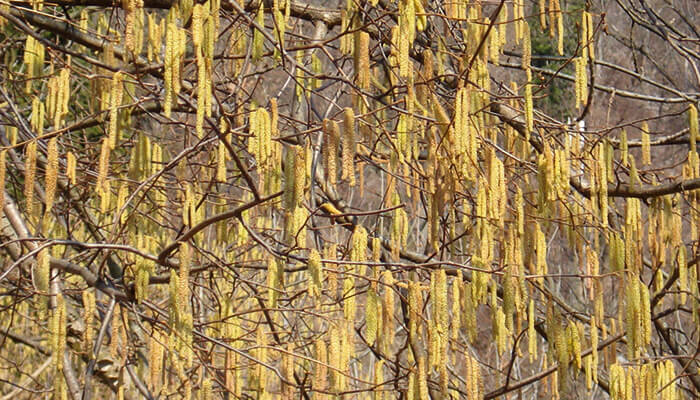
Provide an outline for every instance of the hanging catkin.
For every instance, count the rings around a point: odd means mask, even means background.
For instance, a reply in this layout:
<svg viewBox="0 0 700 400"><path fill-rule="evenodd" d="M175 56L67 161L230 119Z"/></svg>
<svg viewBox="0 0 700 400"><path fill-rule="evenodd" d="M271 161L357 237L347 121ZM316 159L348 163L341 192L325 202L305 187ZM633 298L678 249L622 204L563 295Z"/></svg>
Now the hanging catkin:
<svg viewBox="0 0 700 400"><path fill-rule="evenodd" d="M650 141L648 125L646 121L642 123L641 131L642 130L641 136L642 146L642 159L643 165L650 165L651 163Z"/></svg>
<svg viewBox="0 0 700 400"><path fill-rule="evenodd" d="M150 386L152 392L155 396L160 393L162 382L161 381L164 353L163 341L167 338L159 331L155 329L153 333L150 337L148 348L149 353L148 358Z"/></svg>
<svg viewBox="0 0 700 400"><path fill-rule="evenodd" d="M264 50L264 38L261 29L264 29L264 2L260 2L258 10L256 14L255 20L257 27L253 26L253 45L251 57L254 63L255 62L259 61L262 57Z"/></svg>
<svg viewBox="0 0 700 400"><path fill-rule="evenodd" d="M380 303L375 289L370 288L367 295L366 305L365 320L366 329L365 334L365 338L369 346L373 346L377 339L379 316L381 308L381 303Z"/></svg>
<svg viewBox="0 0 700 400"><path fill-rule="evenodd" d="M588 53L588 57L589 57L591 61L595 60L594 49L594 30L592 16L588 11L583 11L583 18L582 23L585 27L586 37L586 41Z"/></svg>
<svg viewBox="0 0 700 400"><path fill-rule="evenodd" d="M384 346L384 350L388 349L393 342L394 336L394 328L395 324L394 321L395 297L393 286L395 282L391 270L387 270L382 273L382 279L385 285L383 298L382 299L382 332L381 339Z"/></svg>
<svg viewBox="0 0 700 400"><path fill-rule="evenodd" d="M101 150L99 159L98 170L98 176L97 178L96 189L99 194L104 188L109 170L109 165L110 149L109 138L105 138L102 142Z"/></svg>
<svg viewBox="0 0 700 400"><path fill-rule="evenodd" d="M119 137L118 124L118 111L122 103L123 91L123 73L120 70L113 75L110 96L110 117L109 130L108 132L110 149L115 149L117 145Z"/></svg>
<svg viewBox="0 0 700 400"><path fill-rule="evenodd" d="M354 114L352 108L348 107L344 109L344 131L342 139L342 172L341 179L348 179L348 181L350 186L355 186L354 159L356 150L355 137L355 131Z"/></svg>
<svg viewBox="0 0 700 400"><path fill-rule="evenodd" d="M530 132L532 132L534 128L534 108L532 94L532 85L533 87L531 69L527 67L526 72L526 78L524 98L525 104L525 108L526 130L528 138L529 139Z"/></svg>
<svg viewBox="0 0 700 400"><path fill-rule="evenodd" d="M310 283L309 291L311 295L317 299L320 297L322 288L323 276L323 267L321 261L321 257L319 253L316 249L312 249L309 255L308 262L309 281Z"/></svg>
<svg viewBox="0 0 700 400"><path fill-rule="evenodd" d="M522 69L530 69L531 65L531 37L529 24L525 21L523 24L524 31L523 31L522 54Z"/></svg>
<svg viewBox="0 0 700 400"><path fill-rule="evenodd" d="M76 185L76 167L77 161L75 156L73 152L67 152L66 157L66 176L69 180L72 185Z"/></svg>
<svg viewBox="0 0 700 400"><path fill-rule="evenodd" d="M36 139L26 145L25 160L25 170L24 193L26 204L27 215L33 215L34 201L34 187L36 171L37 145Z"/></svg>
<svg viewBox="0 0 700 400"><path fill-rule="evenodd" d="M537 334L535 330L535 310L534 299L530 299L528 307L528 350L530 361L531 362L537 358Z"/></svg>
<svg viewBox="0 0 700 400"><path fill-rule="evenodd" d="M203 4L198 3L193 6L192 21L192 37L197 66L197 98L196 121L196 133L198 138L201 139L204 137L203 127L204 121L204 117L206 113L206 100L207 96L206 91L208 79L203 44L204 39L203 34L203 29L207 18L205 14L207 12Z"/></svg>
<svg viewBox="0 0 700 400"><path fill-rule="evenodd" d="M324 135L323 142L323 158L326 178L331 185L335 185L337 176L337 155L338 153L340 136L338 124L334 121L327 119L323 121L323 131Z"/></svg>
<svg viewBox="0 0 700 400"><path fill-rule="evenodd" d="M454 340L458 340L459 335L459 331L461 327L461 305L462 303L461 298L462 276L462 271L458 269L457 275L452 283L452 288L451 311L452 312L451 325L450 339L454 341Z"/></svg>
<svg viewBox="0 0 700 400"><path fill-rule="evenodd" d="M83 343L84 345L84 350L91 359L93 355L92 348L92 343L94 335L93 330L94 314L96 310L95 294L94 289L89 288L82 291L84 327Z"/></svg>
<svg viewBox="0 0 700 400"><path fill-rule="evenodd" d="M6 169L6 150L0 150L0 215L4 214L5 196L5 191Z"/></svg>
<svg viewBox="0 0 700 400"><path fill-rule="evenodd" d="M47 293L49 288L50 270L50 255L48 250L45 249L40 251L37 255L36 267L35 271L33 275L34 280L37 290L44 293Z"/></svg>
<svg viewBox="0 0 700 400"><path fill-rule="evenodd" d="M52 329L50 333L50 347L53 354L62 354L65 352L66 340L66 330L67 326L65 302L63 294L59 292L56 295L55 303L56 305L53 311L50 324ZM63 369L63 357L54 357L54 364L58 375Z"/></svg>
<svg viewBox="0 0 700 400"><path fill-rule="evenodd" d="M55 197L56 188L58 172L58 158L57 137L54 137L49 140L47 152L47 159L45 181L45 197L46 211L47 213L52 210Z"/></svg>

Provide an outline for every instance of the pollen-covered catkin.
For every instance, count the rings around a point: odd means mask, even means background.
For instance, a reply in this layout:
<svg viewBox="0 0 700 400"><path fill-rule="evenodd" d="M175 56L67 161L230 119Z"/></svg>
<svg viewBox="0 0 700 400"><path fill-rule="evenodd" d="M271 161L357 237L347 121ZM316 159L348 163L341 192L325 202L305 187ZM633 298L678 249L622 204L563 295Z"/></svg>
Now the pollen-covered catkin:
<svg viewBox="0 0 700 400"><path fill-rule="evenodd" d="M585 30L587 34L586 41L587 42L588 56L591 61L595 60L594 43L594 31L592 15L588 11L584 11L584 21L581 22L586 25L586 29Z"/></svg>
<svg viewBox="0 0 700 400"><path fill-rule="evenodd" d="M165 340L164 336L159 331L155 330L150 338L148 346L149 356L148 354L149 368L150 388L154 394L160 393L162 382L161 384L161 379L164 355L164 348L162 344L163 340Z"/></svg>
<svg viewBox="0 0 700 400"><path fill-rule="evenodd" d="M45 196L46 212L50 212L52 210L55 197L56 188L58 172L58 158L57 137L54 137L49 140L47 151L47 159L45 181Z"/></svg>
<svg viewBox="0 0 700 400"><path fill-rule="evenodd" d="M67 327L65 301L62 293L60 292L56 294L56 306L53 310L52 316L52 320L50 324L52 329L50 339L51 349L54 354L64 354L66 343L66 331ZM63 367L63 357L54 357L54 364L58 372L62 371Z"/></svg>
<svg viewBox="0 0 700 400"><path fill-rule="evenodd" d="M66 155L66 176L71 184L74 185L76 184L76 167L77 161L75 156L73 152L68 152Z"/></svg>
<svg viewBox="0 0 700 400"><path fill-rule="evenodd" d="M206 112L207 92L206 92L208 78L205 57L203 45L204 45L204 27L206 19L206 13L209 13L201 3L194 4L192 15L192 40L193 40L197 66L197 98L196 121L196 134L199 139L204 137L203 125Z"/></svg>
<svg viewBox="0 0 700 400"><path fill-rule="evenodd" d="M534 108L532 94L532 76L531 69L527 67L526 72L526 76L527 82L524 87L525 91L524 97L525 105L525 114L527 134L528 135L533 131L534 125Z"/></svg>
<svg viewBox="0 0 700 400"><path fill-rule="evenodd" d="M103 139L101 149L98 166L98 175L96 183L96 190L99 194L104 190L105 185L107 181L107 177L109 170L109 165L110 151L109 138Z"/></svg>
<svg viewBox="0 0 700 400"><path fill-rule="evenodd" d="M452 282L452 296L451 303L452 301L451 313L452 311L451 325L450 340L457 340L459 336L459 330L461 326L461 298L462 276L462 271L458 270L457 276L455 278Z"/></svg>
<svg viewBox="0 0 700 400"><path fill-rule="evenodd" d="M534 299L531 298L529 302L528 309L528 349L529 357L531 362L537 358L537 334L535 330L535 310Z"/></svg>
<svg viewBox="0 0 700 400"><path fill-rule="evenodd" d="M642 140L642 155L643 165L651 165L650 139L648 125L645 120L645 122L643 122L641 130L642 130L641 138Z"/></svg>
<svg viewBox="0 0 700 400"><path fill-rule="evenodd" d="M0 150L0 215L2 215L4 211L3 212L5 200L4 193L5 195L6 166L6 150Z"/></svg>
<svg viewBox="0 0 700 400"><path fill-rule="evenodd" d="M84 350L91 359L93 355L92 349L93 331L92 325L94 320L94 315L96 308L94 289L86 289L82 291L82 296L84 311L84 328L85 326L84 335Z"/></svg>
<svg viewBox="0 0 700 400"><path fill-rule="evenodd" d="M37 255L37 263L35 271L33 275L34 280L37 290L41 292L47 293L49 288L50 270L50 255L48 250L45 249L40 251Z"/></svg>
<svg viewBox="0 0 700 400"><path fill-rule="evenodd" d="M311 295L318 299L321 294L323 278L323 268L320 253L316 249L312 249L309 255L308 263L308 267L310 286L309 290Z"/></svg>
<svg viewBox="0 0 700 400"><path fill-rule="evenodd" d="M524 31L523 31L522 54L522 69L529 69L531 66L531 37L529 24L525 21L523 24Z"/></svg>
<svg viewBox="0 0 700 400"><path fill-rule="evenodd" d="M110 96L110 119L108 135L109 135L109 139L110 149L115 149L117 145L119 137L118 124L118 112L122 102L123 92L123 73L119 71L113 75Z"/></svg>
<svg viewBox="0 0 700 400"><path fill-rule="evenodd" d="M227 178L226 175L227 170L226 169L227 154L226 147L223 141L227 140L226 137L222 137L217 147L217 169L216 180L219 182L225 183Z"/></svg>
<svg viewBox="0 0 700 400"><path fill-rule="evenodd" d="M381 306L375 289L370 288L368 292L366 304L365 321L366 328L365 335L365 339L370 346L374 345L374 344L377 339L379 316L379 309Z"/></svg>
<svg viewBox="0 0 700 400"><path fill-rule="evenodd" d="M356 80L357 86L361 89L369 89L371 80L369 49L369 42L370 40L369 33L363 30L358 30L354 35L355 44L354 45L354 59L356 75Z"/></svg>
<svg viewBox="0 0 700 400"><path fill-rule="evenodd" d="M342 139L342 179L348 179L350 187L355 185L354 160L356 148L355 147L355 131L354 114L352 108L348 107L344 109L344 133Z"/></svg>
<svg viewBox="0 0 700 400"><path fill-rule="evenodd" d="M697 152L696 146L696 142L699 134L698 130L698 112L696 107L694 104L690 104L688 111L689 127L689 136L690 152Z"/></svg>
<svg viewBox="0 0 700 400"><path fill-rule="evenodd" d="M326 119L323 122L324 141L323 146L323 158L326 174L326 178L332 186L336 183L337 173L337 157L339 146L339 142L340 136L338 124L334 121Z"/></svg>
<svg viewBox="0 0 700 400"><path fill-rule="evenodd" d="M591 363L592 375L593 381L597 383L598 348L598 344L599 338L598 329L596 321L596 315L592 315L590 322L590 336L592 353L591 354Z"/></svg>
<svg viewBox="0 0 700 400"><path fill-rule="evenodd" d="M253 27L253 45L251 57L254 62L259 61L262 57L264 50L264 38L261 29L264 29L264 2L260 2L255 21L259 27Z"/></svg>
<svg viewBox="0 0 700 400"><path fill-rule="evenodd" d="M24 193L26 204L27 215L33 215L34 199L34 187L36 172L37 144L35 140L26 145L25 160L25 170Z"/></svg>

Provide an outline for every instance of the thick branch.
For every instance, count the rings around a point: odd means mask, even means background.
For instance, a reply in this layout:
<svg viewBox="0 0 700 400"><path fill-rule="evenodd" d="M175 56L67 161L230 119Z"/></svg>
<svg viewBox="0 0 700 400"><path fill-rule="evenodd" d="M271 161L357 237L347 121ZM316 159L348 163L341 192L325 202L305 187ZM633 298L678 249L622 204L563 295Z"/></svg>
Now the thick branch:
<svg viewBox="0 0 700 400"><path fill-rule="evenodd" d="M625 183L611 184L608 185L608 197L629 197L645 199L693 190L700 189L700 178L696 178L657 185L633 185ZM491 106L491 111L498 116L501 120L515 129L522 137L526 137L526 129L521 115L516 111L504 105L494 102ZM583 185L575 180L575 178L571 178L570 183L579 193L586 197L591 197L591 188ZM530 136L530 143L536 151L541 152L544 150L538 134L532 133Z"/></svg>

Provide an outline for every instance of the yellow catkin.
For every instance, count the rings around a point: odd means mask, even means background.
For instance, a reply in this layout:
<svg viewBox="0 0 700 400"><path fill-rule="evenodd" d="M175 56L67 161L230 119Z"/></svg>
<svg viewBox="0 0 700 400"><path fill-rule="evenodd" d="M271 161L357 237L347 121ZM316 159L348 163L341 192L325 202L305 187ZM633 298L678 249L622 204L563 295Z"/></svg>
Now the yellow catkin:
<svg viewBox="0 0 700 400"><path fill-rule="evenodd" d="M688 111L689 129L689 137L690 151L697 153L696 144L699 132L698 125L698 112L696 107L694 104L690 104Z"/></svg>
<svg viewBox="0 0 700 400"><path fill-rule="evenodd" d="M122 7L125 13L126 27L125 25L124 41L126 50L136 56L140 53L142 45L143 19L143 0L122 0Z"/></svg>
<svg viewBox="0 0 700 400"><path fill-rule="evenodd" d="M85 289L82 293L84 316L84 334L83 338L84 350L92 359L92 343L94 335L93 328L94 314L96 310L95 294L93 289Z"/></svg>
<svg viewBox="0 0 700 400"><path fill-rule="evenodd" d="M118 341L121 336L122 323L121 308L118 302L116 304L113 311L111 323L110 350L110 355L117 361L120 357L120 352L121 354L119 343ZM128 343L122 343L122 346L126 347Z"/></svg>
<svg viewBox="0 0 700 400"><path fill-rule="evenodd" d="M96 186L96 189L99 194L103 190L105 185L107 181L107 177L109 170L109 163L110 151L109 138L105 138L102 143L98 166L98 174Z"/></svg>
<svg viewBox="0 0 700 400"><path fill-rule="evenodd" d="M540 228L539 223L536 226L536 234L535 238L536 242L536 249L537 259L536 257L537 274L542 276L547 274L547 264L546 260L547 250L547 244L546 239L544 234ZM544 278L538 277L539 282Z"/></svg>
<svg viewBox="0 0 700 400"><path fill-rule="evenodd" d="M626 130L622 129L621 133L620 134L620 143L621 161L623 166L628 167L629 165L629 157L628 142Z"/></svg>
<svg viewBox="0 0 700 400"><path fill-rule="evenodd" d="M267 275L268 297L268 306L271 310L277 308L277 303L282 286L282 280L281 282L282 275L280 271L280 265L278 261L273 257L269 257L267 261ZM310 263L312 262L310 258Z"/></svg>
<svg viewBox="0 0 700 400"><path fill-rule="evenodd" d="M468 353L466 356L466 368L467 372L466 387L466 392L468 400L478 400L482 398L481 393L482 390L481 375L479 364L477 360Z"/></svg>
<svg viewBox="0 0 700 400"><path fill-rule="evenodd" d="M585 105L587 101L588 95L588 80L586 68L587 68L587 62L588 58L582 56L574 58L575 74L575 83L576 105L577 107Z"/></svg>
<svg viewBox="0 0 700 400"><path fill-rule="evenodd" d="M66 155L66 176L71 184L74 185L76 184L76 171L77 161L74 153L69 151Z"/></svg>
<svg viewBox="0 0 700 400"><path fill-rule="evenodd" d="M559 55L563 55L563 18L560 6L559 0L550 0L549 18L550 22L550 37L554 37L556 30L557 40L557 51Z"/></svg>
<svg viewBox="0 0 700 400"><path fill-rule="evenodd" d="M586 25L586 31L587 35L586 39L588 51L588 56L590 57L591 61L595 60L594 43L594 31L592 15L588 12L584 10L585 21L582 22Z"/></svg>
<svg viewBox="0 0 700 400"><path fill-rule="evenodd" d="M212 396L212 382L209 378L205 378L202 383L201 386L199 394L199 399L202 400L211 400Z"/></svg>
<svg viewBox="0 0 700 400"><path fill-rule="evenodd" d="M113 75L110 96L110 120L108 133L109 137L110 149L115 149L117 145L119 137L118 124L118 111L122 103L123 91L123 73L119 71Z"/></svg>
<svg viewBox="0 0 700 400"><path fill-rule="evenodd" d="M24 54L24 63L26 67L27 80L25 88L25 93L29 94L31 91L34 78L41 76L44 64L45 53L45 49L43 44L30 35L27 35Z"/></svg>
<svg viewBox="0 0 700 400"><path fill-rule="evenodd" d="M216 178L218 182L225 183L227 179L226 172L227 151L226 146L223 142L228 139L222 138L217 147L217 171Z"/></svg>
<svg viewBox="0 0 700 400"><path fill-rule="evenodd" d="M148 39L147 58L149 62L160 62L160 57L163 34L165 30L165 24L164 26L165 19L162 19L158 22L156 22L157 15L149 12L148 17Z"/></svg>
<svg viewBox="0 0 700 400"><path fill-rule="evenodd" d="M174 22L168 20L166 34L165 58L164 63L164 77L165 95L163 108L165 117L170 117L172 108L173 97L173 89L172 85L173 81L174 69L176 66L174 59L175 48L177 47L177 35L176 30L178 29ZM154 52L158 53L159 49Z"/></svg>
<svg viewBox="0 0 700 400"><path fill-rule="evenodd" d="M55 300L56 306L53 311L51 324L52 330L50 339L51 349L54 354L64 354L66 343L66 314L65 301L62 293L58 292ZM63 367L63 357L54 357L54 364L58 372L62 371Z"/></svg>
<svg viewBox="0 0 700 400"><path fill-rule="evenodd" d="M334 121L328 120L324 120L323 125L324 138L323 149L323 159L326 173L326 177L331 185L336 184L337 172L337 158L339 147L340 134L338 124Z"/></svg>
<svg viewBox="0 0 700 400"><path fill-rule="evenodd" d="M355 186L354 159L356 150L355 137L355 130L354 113L352 109L348 107L344 109L344 132L342 138L342 179L347 179L350 186Z"/></svg>
<svg viewBox="0 0 700 400"><path fill-rule="evenodd" d="M34 199L34 187L36 172L37 145L36 141L32 141L26 145L25 160L25 170L24 193L26 204L27 215L33 215Z"/></svg>
<svg viewBox="0 0 700 400"><path fill-rule="evenodd" d="M491 60L494 64L498 65L499 61L499 57L502 50L500 41L499 31L505 29L505 25L498 28L495 27L499 25L494 24L492 30L492 31L489 35L489 55ZM487 17L485 23L486 24L490 23Z"/></svg>
<svg viewBox="0 0 700 400"><path fill-rule="evenodd" d="M397 47L398 51L399 75L402 77L408 77L409 73L410 63L409 52L411 44L409 36L406 32L401 32L401 27L395 25L392 29L392 42ZM393 40L394 38L397 40Z"/></svg>
<svg viewBox="0 0 700 400"><path fill-rule="evenodd" d="M523 32L522 53L523 51L522 58L522 69L529 69L531 65L531 37L529 24L525 21L523 24L524 31ZM530 79L527 80L530 81Z"/></svg>
<svg viewBox="0 0 700 400"><path fill-rule="evenodd" d="M370 346L373 346L377 338L379 317L381 304L380 303L375 289L370 288L368 292L366 303L365 322L366 327L365 334L365 339Z"/></svg>
<svg viewBox="0 0 700 400"><path fill-rule="evenodd" d="M37 97L33 98L32 105L31 126L37 135L43 134L46 108L44 103Z"/></svg>
<svg viewBox="0 0 700 400"><path fill-rule="evenodd" d="M570 343L569 352L573 356L576 368L580 369L582 365L581 350L581 341L578 328L576 324L571 320L567 329L570 331L568 335Z"/></svg>
<svg viewBox="0 0 700 400"><path fill-rule="evenodd" d="M369 89L371 80L369 50L370 37L368 32L359 29L354 36L355 43L354 48L354 65L356 76L356 83L359 88L364 90Z"/></svg>
<svg viewBox="0 0 700 400"><path fill-rule="evenodd" d="M305 152L302 147L298 146L294 148L295 153L294 174L294 178L293 197L296 205L300 206L304 199L304 194L306 186L306 162Z"/></svg>
<svg viewBox="0 0 700 400"><path fill-rule="evenodd" d="M5 203L5 198L6 164L6 150L0 150L0 215L2 215Z"/></svg>
<svg viewBox="0 0 700 400"><path fill-rule="evenodd" d="M58 173L58 151L57 138L54 137L49 140L47 151L47 159L45 179L45 196L46 212L50 212L52 209L55 197L56 188Z"/></svg>
<svg viewBox="0 0 700 400"><path fill-rule="evenodd" d="M446 337L448 330L449 317L447 299L447 286L446 273L444 269L438 269L434 275L435 295L434 299L435 311L434 311L437 315L436 319L438 331L441 336Z"/></svg>
<svg viewBox="0 0 700 400"><path fill-rule="evenodd" d="M158 331L154 331L150 338L148 346L149 356L148 355L149 365L149 370L150 386L152 393L156 395L160 393L162 383L161 382L161 378L163 363L164 349L162 342L164 339L163 335Z"/></svg>
<svg viewBox="0 0 700 400"><path fill-rule="evenodd" d="M37 255L37 265L33 276L37 290L44 293L47 293L49 288L50 270L50 255L48 250L41 250Z"/></svg>
<svg viewBox="0 0 700 400"><path fill-rule="evenodd" d="M260 4L256 16L255 21L257 24L260 29L258 29L254 27L253 40L253 45L251 57L254 62L259 61L262 57L264 50L264 38L262 32L259 30L264 28L264 2L260 2Z"/></svg>
<svg viewBox="0 0 700 400"><path fill-rule="evenodd" d="M18 128L15 126L6 126L6 133L9 139L10 145L14 147L17 143L18 132Z"/></svg>
<svg viewBox="0 0 700 400"><path fill-rule="evenodd" d="M396 302L393 286L395 282L391 271L387 270L382 273L385 286L384 293L382 300L382 333L381 338L385 351L393 343L395 327L394 318L395 300Z"/></svg>
<svg viewBox="0 0 700 400"><path fill-rule="evenodd" d="M652 322L651 313L650 296L649 289L641 280L639 283L641 296L640 303L641 322L642 324L641 328L642 336L642 343L646 345L651 344L651 330Z"/></svg>
<svg viewBox="0 0 700 400"><path fill-rule="evenodd" d="M532 94L532 79L531 70L529 67L526 71L526 79L524 99L525 103L525 114L527 134L529 135L534 129L534 110Z"/></svg>
<svg viewBox="0 0 700 400"><path fill-rule="evenodd" d="M537 334L535 328L535 309L534 300L530 299L528 307L528 349L529 357L531 362L535 360L538 356L537 351Z"/></svg>
<svg viewBox="0 0 700 400"><path fill-rule="evenodd" d="M642 159L643 165L651 165L650 139L648 125L645 121L642 125L641 142L642 140Z"/></svg>
<svg viewBox="0 0 700 400"><path fill-rule="evenodd" d="M591 346L592 350L591 357L592 380L597 383L597 377L598 353L598 342L599 340L598 329L595 315L591 317L590 324L590 334Z"/></svg>
<svg viewBox="0 0 700 400"><path fill-rule="evenodd" d="M310 286L309 290L311 295L318 299L321 294L323 278L323 266L322 266L320 253L316 249L312 249L309 255L308 263L308 267Z"/></svg>
<svg viewBox="0 0 700 400"><path fill-rule="evenodd" d="M206 92L208 76L203 45L204 40L203 33L206 18L205 13L207 12L203 4L198 3L193 6L192 21L192 37L197 66L197 102L195 130L198 138L203 138L204 134L203 130L204 118L206 111L206 102L207 96Z"/></svg>
<svg viewBox="0 0 700 400"><path fill-rule="evenodd" d="M451 325L450 340L458 340L460 327L461 327L461 305L462 303L461 298L462 276L462 271L460 270L455 278L452 283L452 287L451 312L452 314Z"/></svg>
<svg viewBox="0 0 700 400"><path fill-rule="evenodd" d="M422 355L418 357L418 389L419 387L418 393L421 399L428 399L430 398L428 390L428 370L427 372L428 367L426 364L425 356Z"/></svg>
<svg viewBox="0 0 700 400"><path fill-rule="evenodd" d="M315 359L319 361L319 363L314 364L314 378L312 384L313 389L326 390L327 388L328 365L329 361L327 344L325 340L319 338L314 342ZM315 390L313 400L320 399Z"/></svg>

